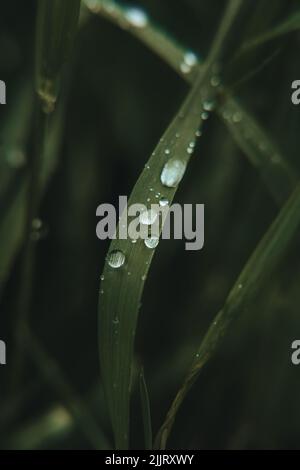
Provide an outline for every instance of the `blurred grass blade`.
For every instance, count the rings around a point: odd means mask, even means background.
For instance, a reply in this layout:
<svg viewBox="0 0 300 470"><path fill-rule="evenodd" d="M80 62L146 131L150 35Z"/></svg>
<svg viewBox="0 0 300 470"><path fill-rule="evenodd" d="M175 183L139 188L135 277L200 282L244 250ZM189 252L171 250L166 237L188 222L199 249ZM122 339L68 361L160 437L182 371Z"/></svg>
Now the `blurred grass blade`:
<svg viewBox="0 0 300 470"><path fill-rule="evenodd" d="M59 87L59 82L61 70L67 59L74 40L79 18L80 6L80 0L38 0L37 39L36 73L37 91L42 103L45 112L50 112L54 109L57 98Z"/></svg>
<svg viewBox="0 0 300 470"><path fill-rule="evenodd" d="M298 11L293 13L285 20L273 28L264 32L253 38L246 41L241 47L239 53L241 54L259 46L261 46L269 42L289 33L297 31L300 29L300 12Z"/></svg>
<svg viewBox="0 0 300 470"><path fill-rule="evenodd" d="M251 117L233 98L227 99L225 97L225 101L220 105L219 110L228 129L230 129L232 135L239 146L249 158L252 164L258 171L262 179L265 183L269 191L279 206L287 199L296 185L297 181L296 172L291 170L290 166L286 162L278 149L271 139L262 131L256 120Z"/></svg>
<svg viewBox="0 0 300 470"><path fill-rule="evenodd" d="M145 448L147 450L151 450L153 445L152 436L152 429L151 418L150 403L148 391L145 379L144 372L143 368L141 368L139 377L140 393L142 409L143 424L144 428Z"/></svg>
<svg viewBox="0 0 300 470"><path fill-rule="evenodd" d="M23 83L17 91L15 99L7 111L7 117L3 126L0 132L0 140L2 144L0 150L0 214L3 214L3 210L9 202L11 197L12 188L17 177L26 166L26 152L31 125L33 97L33 92L32 87L29 82ZM18 119L14 118L18 115Z"/></svg>
<svg viewBox="0 0 300 470"><path fill-rule="evenodd" d="M25 340L31 357L42 375L46 381L61 397L66 407L74 418L78 425L94 449L103 450L108 450L110 446L102 431L95 420L93 415L82 399L74 392L72 388L66 380L63 371L61 371L58 365L42 346L36 337L27 329Z"/></svg>
<svg viewBox="0 0 300 470"><path fill-rule="evenodd" d="M187 394L196 380L203 367L213 355L219 346L222 339L228 330L233 320L244 311L251 306L254 299L257 294L263 287L275 267L282 258L288 248L291 241L299 229L300 225L300 184L298 184L295 190L259 244L251 257L231 290L223 308L218 314L212 323L197 352L182 386L178 392L172 404L165 420L158 434L155 444L156 448L165 449L167 440L169 436L178 411Z"/></svg>
<svg viewBox="0 0 300 470"><path fill-rule="evenodd" d="M263 129L256 121L230 94L227 89L219 86L219 92L221 96L221 106L216 108L217 113L228 129L237 144L242 150L251 163L258 169L261 177L277 203L282 204L291 193L295 186L294 170L270 141ZM154 25L148 17L144 28L138 27L131 22L127 9L113 1L107 0L84 0L84 4L92 12L108 19L132 34L141 41L168 64L186 81L191 84L195 81L199 68L203 65L192 51L188 50L181 46L160 29ZM186 68L185 57L190 53L194 58L194 65ZM219 76L213 77L215 85L220 81ZM227 119L231 115L234 119ZM249 134L248 129L253 130ZM238 118L243 115L243 119Z"/></svg>
<svg viewBox="0 0 300 470"><path fill-rule="evenodd" d="M117 239L112 241L104 269L99 300L99 342L101 366L105 390L115 438L116 449L127 449L129 441L129 420L130 382L134 340L137 321L144 284L155 249L147 248L142 240L138 239L134 245L130 239L122 240ZM212 71L215 63L220 57L228 33L237 14L242 2L238 0L230 0L228 6L206 62L199 72L194 85L183 104L180 110L169 126L149 160L144 170L140 176L131 194L128 205L143 204L148 207L157 202L156 196L163 195L171 204L176 192L177 188L164 185L161 180L161 173L167 162L175 160L180 167L185 168L191 157L191 150L194 146L198 131L207 115L203 116L200 111L205 98L210 97L215 90L210 86ZM114 269L113 264L109 260L114 259L115 253L123 261L118 269ZM126 213L121 216L120 227L124 224L127 217Z"/></svg>

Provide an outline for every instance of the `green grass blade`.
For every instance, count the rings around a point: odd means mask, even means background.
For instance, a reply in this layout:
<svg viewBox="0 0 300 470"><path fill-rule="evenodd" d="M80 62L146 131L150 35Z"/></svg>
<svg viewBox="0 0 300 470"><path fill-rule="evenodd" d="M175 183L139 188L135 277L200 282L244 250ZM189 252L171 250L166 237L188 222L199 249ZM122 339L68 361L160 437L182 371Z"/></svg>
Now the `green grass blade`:
<svg viewBox="0 0 300 470"><path fill-rule="evenodd" d="M228 97L220 106L218 110L231 134L240 147L248 157L253 166L257 169L259 174L266 185L270 193L279 206L287 199L296 185L297 181L296 172L290 168L280 151L269 137L262 130L255 119L252 118L250 114L245 111L235 99Z"/></svg>
<svg viewBox="0 0 300 470"><path fill-rule="evenodd" d="M150 403L148 391L145 379L144 372L143 368L141 368L139 377L140 393L142 409L143 424L144 428L145 448L147 450L151 450L153 445L152 436L152 427L151 418Z"/></svg>
<svg viewBox="0 0 300 470"><path fill-rule="evenodd" d="M46 112L50 112L54 109L58 93L61 70L67 59L74 41L79 18L80 6L80 0L38 0L37 36L36 73L37 91Z"/></svg>
<svg viewBox="0 0 300 470"><path fill-rule="evenodd" d="M245 154L248 159L258 170L262 179L277 203L282 204L291 193L295 186L294 170L269 138L263 129L251 114L242 107L231 95L226 88L221 87L219 91L221 95L221 104L216 110L217 114L227 127L235 141ZM183 47L152 23L149 17L144 28L134 26L128 17L126 8L110 0L84 0L84 3L91 12L106 18L132 34L159 56L187 82L192 85L202 64L194 53L195 63L194 67L186 68L184 60L186 54L192 52ZM214 77L216 84L219 77ZM227 117L232 115L233 119ZM251 133L247 132L251 128Z"/></svg>
<svg viewBox="0 0 300 470"><path fill-rule="evenodd" d="M276 26L265 32L247 41L241 46L240 50L240 54L244 53L259 46L265 45L265 44L282 36L299 30L300 26L300 12L298 11L293 13L285 20Z"/></svg>
<svg viewBox="0 0 300 470"><path fill-rule="evenodd" d="M78 425L94 449L101 450L108 450L110 447L109 443L94 417L85 403L76 393L65 378L63 372L56 362L42 346L36 337L28 330L26 330L25 342L27 343L30 355L44 379L61 397L66 407L74 418Z"/></svg>
<svg viewBox="0 0 300 470"><path fill-rule="evenodd" d="M101 366L105 390L115 437L115 444L117 449L127 449L129 442L129 413L131 368L132 364L134 339L140 303L145 281L155 250L147 248L140 238L135 245L130 239L123 240L117 239L112 241L109 251L108 261L111 253L118 251L125 259L124 264L118 269L114 269L107 261L103 272L99 302L99 341ZM202 124L202 116L200 112L206 92L210 98L213 91L209 85L213 66L221 54L223 45L233 22L241 5L241 1L230 1L207 61L199 72L194 85L183 104L179 112L173 120L149 160L138 180L131 194L128 205L138 204L142 203L148 207L157 201L156 196L162 195L168 199L170 205L178 188L164 186L161 181L162 170L170 158L175 158L185 168L191 158L191 142L193 147L196 139L197 133ZM123 214L119 223L120 228L124 223L127 216Z"/></svg>
<svg viewBox="0 0 300 470"><path fill-rule="evenodd" d="M250 307L256 295L262 288L275 267L282 258L300 225L300 184L298 184L295 190L259 244L235 283L227 299L223 308L216 316L198 350L182 386L178 392L172 404L165 420L160 430L156 439L156 448L164 449L176 417L177 413L187 394L198 377L203 367L213 355L219 346L222 339L228 330L233 320L244 311Z"/></svg>

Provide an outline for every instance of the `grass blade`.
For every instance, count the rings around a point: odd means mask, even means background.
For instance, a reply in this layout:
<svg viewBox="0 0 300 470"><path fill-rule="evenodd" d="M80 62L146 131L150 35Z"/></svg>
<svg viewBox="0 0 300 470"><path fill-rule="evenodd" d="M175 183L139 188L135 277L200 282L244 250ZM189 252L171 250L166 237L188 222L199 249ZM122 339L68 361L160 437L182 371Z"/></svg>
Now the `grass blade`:
<svg viewBox="0 0 300 470"><path fill-rule="evenodd" d="M38 5L37 33L36 72L37 91L42 103L44 111L47 113L53 111L57 99L61 70L67 59L74 41L76 31L79 18L80 6L80 0L39 0Z"/></svg>
<svg viewBox="0 0 300 470"><path fill-rule="evenodd" d="M139 377L140 387L140 393L142 409L142 413L144 429L145 447L146 450L151 450L153 445L152 438L152 429L151 418L150 403L148 391L145 379L144 372L143 368L141 368Z"/></svg>
<svg viewBox="0 0 300 470"><path fill-rule="evenodd" d="M103 380L115 438L116 449L127 449L129 442L129 413L131 368L132 364L134 339L138 315L144 284L155 249L148 249L140 238L135 245L130 239L123 240L117 239L112 241L102 277L101 290L99 300L99 337L100 357ZM140 176L133 190L128 205L143 203L147 206L156 201L155 195L163 194L171 204L176 192L177 187L165 187L161 181L161 171L172 155L185 168L192 154L188 150L195 142L198 130L202 123L202 115L199 113L211 78L212 68L221 53L224 42L241 5L242 1L230 0L227 9L208 58L198 75L194 86L187 97L179 112L171 123ZM114 269L109 262L115 252L126 261L118 269ZM119 223L121 227L127 218L127 214L123 214ZM209 97L212 91L209 87Z"/></svg>
<svg viewBox="0 0 300 470"><path fill-rule="evenodd" d="M245 154L248 159L259 171L261 177L277 203L282 204L291 193L295 186L294 170L276 147L271 142L263 129L249 113L231 95L226 88L220 87L221 104L216 110L219 117L225 124L237 144ZM97 14L106 18L132 34L159 56L175 70L188 83L193 84L198 71L202 64L195 54L180 45L173 39L166 35L163 31L152 24L149 18L146 25L142 28L136 26L130 22L127 9L113 1L103 0L84 0L84 4L92 13ZM192 53L195 60L195 65L187 68L184 59L188 53ZM215 84L219 82L219 77L214 77ZM253 130L249 134L248 129Z"/></svg>
<svg viewBox="0 0 300 470"><path fill-rule="evenodd" d="M262 288L274 268L284 255L292 239L299 228L300 224L300 184L298 184L295 190L259 244L251 257L231 290L223 308L215 318L201 344L196 354L190 369L168 412L167 416L160 430L156 439L156 447L164 450L168 438L172 429L177 413L187 394L198 377L203 367L213 355L219 346L222 339L226 333L233 320L245 310L250 307L256 295Z"/></svg>

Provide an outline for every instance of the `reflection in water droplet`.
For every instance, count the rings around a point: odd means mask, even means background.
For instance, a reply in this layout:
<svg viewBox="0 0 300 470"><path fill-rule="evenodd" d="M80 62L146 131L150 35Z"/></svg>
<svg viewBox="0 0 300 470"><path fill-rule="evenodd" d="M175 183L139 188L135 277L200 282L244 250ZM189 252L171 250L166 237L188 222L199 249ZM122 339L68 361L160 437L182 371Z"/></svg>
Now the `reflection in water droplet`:
<svg viewBox="0 0 300 470"><path fill-rule="evenodd" d="M117 269L123 266L125 262L125 256L123 252L119 250L112 250L108 255L108 259L107 259L109 266L115 269Z"/></svg>
<svg viewBox="0 0 300 470"><path fill-rule="evenodd" d="M176 187L180 182L183 177L184 174L186 169L186 163L176 159L170 159L165 165L162 171L161 176L161 181L164 186L169 187Z"/></svg>

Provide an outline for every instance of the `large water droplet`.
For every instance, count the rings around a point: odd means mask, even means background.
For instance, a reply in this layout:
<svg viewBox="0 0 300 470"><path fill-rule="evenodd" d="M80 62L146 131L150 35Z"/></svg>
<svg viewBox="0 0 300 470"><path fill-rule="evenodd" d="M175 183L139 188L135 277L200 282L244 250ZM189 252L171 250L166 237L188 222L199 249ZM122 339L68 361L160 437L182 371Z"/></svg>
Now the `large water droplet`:
<svg viewBox="0 0 300 470"><path fill-rule="evenodd" d="M126 11L125 16L132 26L134 26L138 28L143 28L147 26L148 22L148 18L145 12L142 10L138 8L128 8Z"/></svg>
<svg viewBox="0 0 300 470"><path fill-rule="evenodd" d="M144 242L147 248L153 249L157 247L159 242L159 237L155 236L152 237L148 238L144 240Z"/></svg>
<svg viewBox="0 0 300 470"><path fill-rule="evenodd" d="M164 186L169 187L175 187L179 184L183 177L186 169L186 163L183 162L177 159L170 159L165 165L162 171L161 176L161 181Z"/></svg>
<svg viewBox="0 0 300 470"><path fill-rule="evenodd" d="M109 266L115 269L117 269L123 266L125 262L125 256L123 252L119 250L112 250L108 255L107 261L108 261Z"/></svg>
<svg viewBox="0 0 300 470"><path fill-rule="evenodd" d="M141 224L146 225L152 225L155 221L158 215L157 211L150 209L151 210L146 210L140 214L139 220Z"/></svg>

